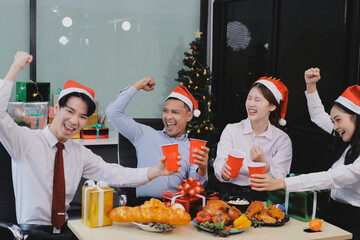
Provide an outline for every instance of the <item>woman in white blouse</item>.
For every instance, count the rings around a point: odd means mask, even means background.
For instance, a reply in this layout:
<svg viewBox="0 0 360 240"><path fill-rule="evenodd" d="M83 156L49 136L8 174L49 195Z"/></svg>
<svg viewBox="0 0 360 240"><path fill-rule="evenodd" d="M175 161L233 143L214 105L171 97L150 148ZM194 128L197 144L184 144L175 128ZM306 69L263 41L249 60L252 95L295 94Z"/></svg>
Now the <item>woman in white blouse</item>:
<svg viewBox="0 0 360 240"><path fill-rule="evenodd" d="M337 144L337 149L334 149L333 156L337 156L336 161L328 171L300 175L295 177L280 179L274 179L269 176L254 175L251 181L254 186L253 190L264 191L270 191L278 189L285 189L291 192L312 190L331 189L330 210L326 219L327 221L353 233L353 239L360 239L360 133L360 86L356 85L349 87L345 91L335 102L331 109L330 116L326 113L320 99L316 88L316 84L320 79L320 70L317 68L312 68L305 71L305 80L307 88L306 94L311 120L324 130L335 135L337 139L341 138L342 144ZM347 146L342 148L344 142Z"/></svg>
<svg viewBox="0 0 360 240"><path fill-rule="evenodd" d="M226 184L221 187L220 196L223 198L234 196L248 198L255 200L266 200L267 194L251 191L250 186L248 165L253 162L261 162L265 163L265 172L270 174L276 178L283 178L289 173L292 157L292 146L290 138L286 133L279 129L279 125L285 125L285 119L288 95L288 90L283 83L275 79L263 77L254 83L249 91L245 105L247 112L248 118L237 123L227 125L223 131L217 149L217 156L214 163L214 169L215 175L219 181ZM244 160L238 176L235 178L230 178L230 168L227 162L227 158L230 151L235 149L244 152L246 156Z"/></svg>

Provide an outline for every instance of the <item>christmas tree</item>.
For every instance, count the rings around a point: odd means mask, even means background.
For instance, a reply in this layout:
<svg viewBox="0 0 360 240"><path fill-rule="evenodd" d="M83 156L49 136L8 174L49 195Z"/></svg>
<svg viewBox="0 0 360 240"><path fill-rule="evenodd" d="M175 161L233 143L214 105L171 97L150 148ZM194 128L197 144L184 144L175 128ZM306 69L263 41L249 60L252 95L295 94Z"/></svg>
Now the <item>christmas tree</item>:
<svg viewBox="0 0 360 240"><path fill-rule="evenodd" d="M219 130L213 126L214 114L211 108L212 104L214 101L213 96L211 93L211 86L212 78L211 73L206 64L206 50L204 41L201 37L201 32L198 30L195 34L195 40L190 43L190 52L184 52L185 58L183 61L185 67L178 71L178 79L174 79L184 86L185 86L198 102L200 111L201 113L199 117L195 117L187 124L187 132L189 137L198 139L207 140L207 147L210 147L209 159L214 159L216 152L216 148L219 134Z"/></svg>

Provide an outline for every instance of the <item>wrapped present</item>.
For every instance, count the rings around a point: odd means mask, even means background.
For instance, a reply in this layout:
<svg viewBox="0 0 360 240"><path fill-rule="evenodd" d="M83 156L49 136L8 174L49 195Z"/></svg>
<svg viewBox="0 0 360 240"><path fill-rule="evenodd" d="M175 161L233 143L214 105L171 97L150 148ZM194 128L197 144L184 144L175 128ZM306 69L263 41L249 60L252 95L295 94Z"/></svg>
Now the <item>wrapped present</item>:
<svg viewBox="0 0 360 240"><path fill-rule="evenodd" d="M175 203L181 203L184 207L186 212L190 214L192 218L196 217L197 212L201 210L205 207L206 203L206 194L204 194L204 190L199 181L192 178L185 179L179 184L178 191L176 192L169 191L162 193L163 197L163 202L171 205Z"/></svg>
<svg viewBox="0 0 360 240"><path fill-rule="evenodd" d="M285 213L290 216L297 219L305 222L310 221L316 217L322 218L327 209L327 205L329 201L329 190L315 191L293 192L287 192L284 190L275 190L277 191L268 192L267 204L281 204L285 206Z"/></svg>
<svg viewBox="0 0 360 240"><path fill-rule="evenodd" d="M50 106L48 108L48 123L51 124L55 115L54 111L54 107Z"/></svg>
<svg viewBox="0 0 360 240"><path fill-rule="evenodd" d="M16 101L25 102L36 102L40 101L42 102L46 102L50 101L50 83L46 82L16 82Z"/></svg>
<svg viewBox="0 0 360 240"><path fill-rule="evenodd" d="M112 221L109 216L109 212L113 209L113 189L107 186L108 185L104 182L99 181L96 185L93 180L87 180L82 188L82 220L85 224L91 228L112 225Z"/></svg>
<svg viewBox="0 0 360 240"><path fill-rule="evenodd" d="M105 127L102 126L102 124L96 124L96 125L89 127L85 127L80 131L80 135L82 139L99 139L108 138L109 136L109 129Z"/></svg>
<svg viewBox="0 0 360 240"><path fill-rule="evenodd" d="M88 118L85 126L92 126L98 124L98 117L99 117L97 112L94 113L90 116Z"/></svg>
<svg viewBox="0 0 360 240"><path fill-rule="evenodd" d="M75 135L70 138L72 139L80 139L80 130L79 132L75 134Z"/></svg>
<svg viewBox="0 0 360 240"><path fill-rule="evenodd" d="M24 119L24 121L30 124L30 128L33 129L43 129L44 127L44 117L41 113L39 114L30 114L29 116L25 116Z"/></svg>
<svg viewBox="0 0 360 240"><path fill-rule="evenodd" d="M20 125L24 126L24 125L29 127L32 129L42 129L47 125L48 107L48 103L46 102L22 103L24 102L9 102L7 110L9 114L14 120L16 122Z"/></svg>
<svg viewBox="0 0 360 240"><path fill-rule="evenodd" d="M54 118L55 114L54 111L54 107L50 106L48 108L48 117L50 118Z"/></svg>

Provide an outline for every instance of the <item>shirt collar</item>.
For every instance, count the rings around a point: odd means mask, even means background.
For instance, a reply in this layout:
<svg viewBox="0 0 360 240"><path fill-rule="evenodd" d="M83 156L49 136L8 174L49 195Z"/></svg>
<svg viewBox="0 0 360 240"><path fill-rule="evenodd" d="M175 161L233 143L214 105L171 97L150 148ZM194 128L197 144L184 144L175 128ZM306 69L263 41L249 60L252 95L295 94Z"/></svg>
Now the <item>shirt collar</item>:
<svg viewBox="0 0 360 240"><path fill-rule="evenodd" d="M55 136L51 131L49 128L50 125L47 125L45 129L44 127L44 133L46 138L48 142L51 147L56 147L56 145L59 141L58 140ZM67 147L69 143L69 138L64 144L64 149L66 149L66 147Z"/></svg>
<svg viewBox="0 0 360 240"><path fill-rule="evenodd" d="M267 130L263 133L259 135L270 139L270 141L273 137L273 130L274 126L269 122L268 121L268 126ZM254 133L252 127L251 128L251 123L249 119L248 118L244 120L246 121L245 122L243 132L245 134L250 134Z"/></svg>
<svg viewBox="0 0 360 240"><path fill-rule="evenodd" d="M189 134L185 133L179 137L177 138L171 137L166 133L165 129L165 127L162 131L165 137L169 139L173 139L177 141L184 141L188 139L188 135Z"/></svg>

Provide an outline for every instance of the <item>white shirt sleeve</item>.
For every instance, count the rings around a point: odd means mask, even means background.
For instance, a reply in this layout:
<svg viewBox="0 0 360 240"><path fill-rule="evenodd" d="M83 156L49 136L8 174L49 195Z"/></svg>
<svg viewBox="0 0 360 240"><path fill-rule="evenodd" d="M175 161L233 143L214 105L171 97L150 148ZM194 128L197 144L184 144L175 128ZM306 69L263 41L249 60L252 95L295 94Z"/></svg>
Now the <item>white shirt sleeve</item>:
<svg viewBox="0 0 360 240"><path fill-rule="evenodd" d="M31 138L30 129L26 127L21 127L17 125L7 112L7 108L13 85L13 82L8 80L0 80L0 139L2 143L10 155L14 159L19 159L26 151L32 145L28 143L31 142Z"/></svg>
<svg viewBox="0 0 360 240"><path fill-rule="evenodd" d="M271 162L269 162L270 166L270 170L269 175L277 179L286 177L286 176L290 171L291 164L292 160L292 144L289 136L285 134L281 135L283 136L279 136L279 139L275 142L277 142L277 147L275 155L272 158Z"/></svg>
<svg viewBox="0 0 360 240"><path fill-rule="evenodd" d="M360 157L353 164L345 165L339 165L326 171L314 173L304 174L297 176L293 177L285 178L286 189L290 192L301 191L317 190L328 189L342 188L342 187L356 183L360 181Z"/></svg>
<svg viewBox="0 0 360 240"><path fill-rule="evenodd" d="M90 150L82 146L80 156L83 156L85 160L84 166L83 177L94 180L98 181L102 180L108 183L112 186L127 187L136 187L140 186L149 182L147 174L148 168L126 168L118 164L114 163L108 163L104 161L101 157L95 154Z"/></svg>
<svg viewBox="0 0 360 240"><path fill-rule="evenodd" d="M309 94L305 91L306 99L307 97L308 108L311 119L314 123L325 131L329 133L331 133L333 129L333 124L330 119L330 115L326 113L323 105L317 91L313 93Z"/></svg>

